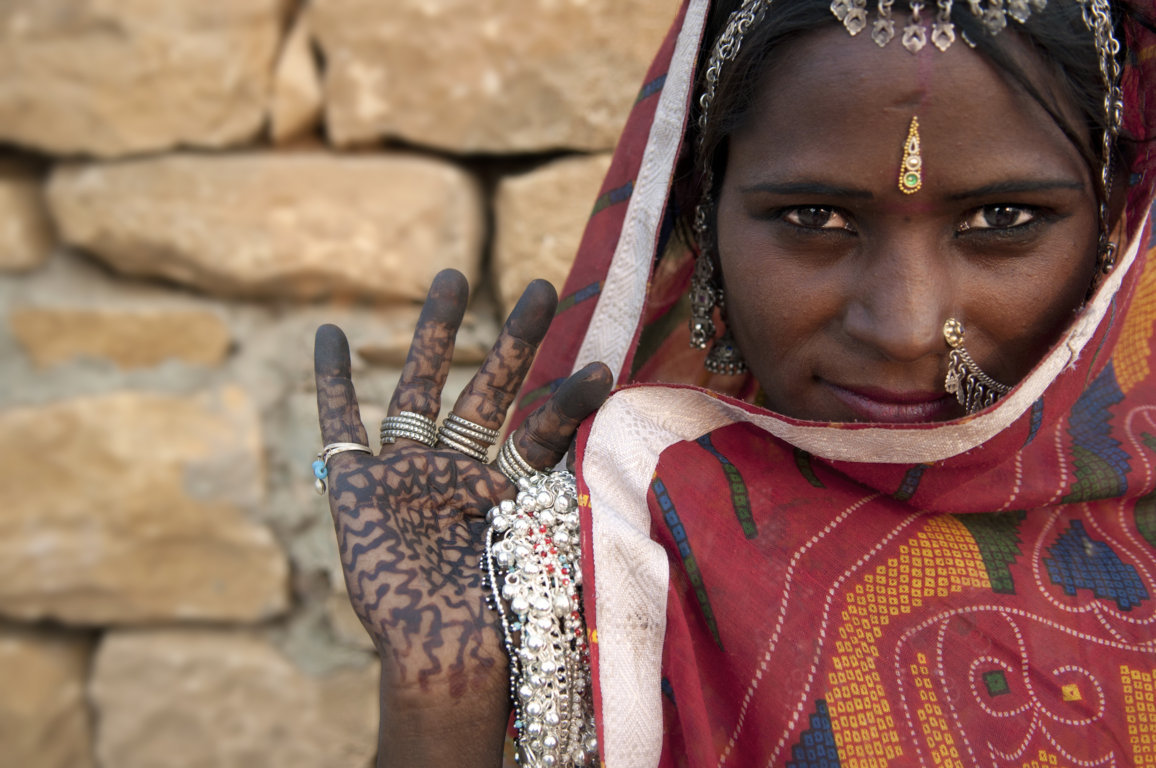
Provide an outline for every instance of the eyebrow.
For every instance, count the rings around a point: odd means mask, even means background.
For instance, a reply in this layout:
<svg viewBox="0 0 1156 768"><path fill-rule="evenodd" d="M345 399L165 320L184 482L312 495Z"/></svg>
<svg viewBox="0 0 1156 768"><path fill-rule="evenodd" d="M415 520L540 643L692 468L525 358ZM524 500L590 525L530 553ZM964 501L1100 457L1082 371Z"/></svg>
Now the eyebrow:
<svg viewBox="0 0 1156 768"><path fill-rule="evenodd" d="M758 192L781 195L793 195L816 196L852 199L873 199L873 195L870 191L818 182L802 181L777 183L771 182L762 182L740 188L743 193ZM957 201L999 194L1027 193L1061 189L1082 191L1086 188L1082 182L1068 179L1045 179L1043 180L1021 180L1001 181L949 195L948 199Z"/></svg>
<svg viewBox="0 0 1156 768"><path fill-rule="evenodd" d="M1057 189L1064 189L1082 191L1086 188L1083 182L1066 179L1045 179L1041 180L1012 180L998 182L949 195L948 200L963 200L994 195L1045 191Z"/></svg>
<svg viewBox="0 0 1156 768"><path fill-rule="evenodd" d="M763 182L740 188L743 193L760 192L781 195L800 195L829 197L853 199L872 199L873 195L870 191L833 185L820 182L802 181L798 182L785 182L781 183Z"/></svg>

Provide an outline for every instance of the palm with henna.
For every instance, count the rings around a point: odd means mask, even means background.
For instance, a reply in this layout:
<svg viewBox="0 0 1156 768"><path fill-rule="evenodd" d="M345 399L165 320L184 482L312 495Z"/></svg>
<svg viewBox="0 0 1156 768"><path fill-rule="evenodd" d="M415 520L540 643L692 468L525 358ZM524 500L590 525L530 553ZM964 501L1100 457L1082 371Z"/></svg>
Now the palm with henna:
<svg viewBox="0 0 1156 768"><path fill-rule="evenodd" d="M497 615L487 607L482 575L486 511L499 500L514 497L515 486L492 464L483 464L459 452L401 438L375 456L353 452L339 453L329 461L329 497L347 586L354 609L374 641L382 661L378 766L499 765L509 711L508 666ZM491 429L499 429L554 313L557 295L547 282L533 282L507 320L496 343L453 407L454 414ZM411 411L436 420L456 336L467 302L468 287L462 274L448 269L436 276L418 322L406 363L387 414ZM604 401L612 384L609 370L601 364L591 364L575 374L511 436L520 454L537 470L552 467L565 455L578 424ZM322 442L368 443L351 378L348 342L339 328L327 324L318 330L314 358Z"/></svg>

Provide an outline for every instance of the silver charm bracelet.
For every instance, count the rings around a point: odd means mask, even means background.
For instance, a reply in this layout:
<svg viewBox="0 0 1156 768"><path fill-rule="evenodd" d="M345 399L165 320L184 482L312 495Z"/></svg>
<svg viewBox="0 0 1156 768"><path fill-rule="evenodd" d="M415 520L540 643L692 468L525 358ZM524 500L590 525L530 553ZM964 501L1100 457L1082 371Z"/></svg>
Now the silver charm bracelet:
<svg viewBox="0 0 1156 768"><path fill-rule="evenodd" d="M491 606L499 614L510 665L511 696L514 703L519 763L532 768L592 765L597 760L597 740L591 693L589 649L581 607L580 529L574 476L568 472L535 473L519 479L516 500L504 500L487 513L486 574L491 592Z"/></svg>

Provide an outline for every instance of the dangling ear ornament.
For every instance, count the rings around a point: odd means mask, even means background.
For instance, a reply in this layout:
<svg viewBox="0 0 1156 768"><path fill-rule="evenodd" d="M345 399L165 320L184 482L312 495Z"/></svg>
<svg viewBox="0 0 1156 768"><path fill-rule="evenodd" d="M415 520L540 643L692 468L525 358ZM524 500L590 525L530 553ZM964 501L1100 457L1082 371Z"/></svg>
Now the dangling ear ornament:
<svg viewBox="0 0 1156 768"><path fill-rule="evenodd" d="M1115 266L1117 255L1117 246L1104 235L1099 243L1096 262L1098 271L1103 275L1109 274Z"/></svg>
<svg viewBox="0 0 1156 768"><path fill-rule="evenodd" d="M951 349L948 358L948 366L944 384L947 393L953 394L968 414L974 414L993 404L1001 397L1010 391L1011 387L996 381L983 371L971 357L964 346L964 333L963 324L954 318L949 318L943 328L944 337Z"/></svg>
<svg viewBox="0 0 1156 768"><path fill-rule="evenodd" d="M697 258L695 269L691 280L690 297L691 301L690 316L690 347L708 350L703 363L706 370L712 373L732 376L746 373L747 367L731 331L728 327L722 335L716 338L717 329L713 319L713 314L716 307L725 315L725 298L722 290L714 284L714 270L713 261L709 252L702 252Z"/></svg>
<svg viewBox="0 0 1156 768"><path fill-rule="evenodd" d="M732 376L742 375L747 372L748 368L731 330L728 325L721 336L713 340L704 362L705 369L711 373ZM726 311L724 294L719 290L717 297L717 305L725 322Z"/></svg>
<svg viewBox="0 0 1156 768"><path fill-rule="evenodd" d="M707 349L716 332L713 316L713 312L718 302L718 293L712 284L714 270L712 261L709 253L703 252L697 258L690 285L690 347L698 349Z"/></svg>

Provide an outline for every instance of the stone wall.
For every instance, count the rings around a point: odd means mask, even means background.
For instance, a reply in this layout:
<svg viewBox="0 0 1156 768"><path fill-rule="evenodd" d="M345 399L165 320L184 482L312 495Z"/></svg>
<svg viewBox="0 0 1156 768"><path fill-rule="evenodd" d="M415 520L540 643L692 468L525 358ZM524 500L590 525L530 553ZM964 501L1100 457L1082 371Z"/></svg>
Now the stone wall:
<svg viewBox="0 0 1156 768"><path fill-rule="evenodd" d="M562 281L615 140L678 0L55 0L5 0L0 12L0 467L0 768L369 766L375 754L376 670L372 646L348 607L325 502L313 492L309 465L319 446L311 371L312 332L320 322L338 322L350 335L363 415L372 435L394 385L423 292L435 271L451 265L468 274L475 291L447 394L452 399L496 334L500 316L532 276Z"/></svg>

